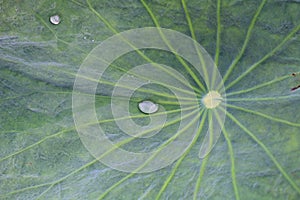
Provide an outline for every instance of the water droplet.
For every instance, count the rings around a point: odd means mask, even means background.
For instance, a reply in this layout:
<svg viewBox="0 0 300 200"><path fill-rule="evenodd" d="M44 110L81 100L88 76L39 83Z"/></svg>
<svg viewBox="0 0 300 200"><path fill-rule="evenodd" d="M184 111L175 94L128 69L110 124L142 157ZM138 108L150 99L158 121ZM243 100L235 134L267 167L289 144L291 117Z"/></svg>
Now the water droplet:
<svg viewBox="0 0 300 200"><path fill-rule="evenodd" d="M50 22L55 25L58 25L60 23L60 19L59 15L54 15L50 17Z"/></svg>
<svg viewBox="0 0 300 200"><path fill-rule="evenodd" d="M140 102L138 105L140 111L146 114L150 114L154 113L158 111L158 104L155 104L154 102L147 100Z"/></svg>

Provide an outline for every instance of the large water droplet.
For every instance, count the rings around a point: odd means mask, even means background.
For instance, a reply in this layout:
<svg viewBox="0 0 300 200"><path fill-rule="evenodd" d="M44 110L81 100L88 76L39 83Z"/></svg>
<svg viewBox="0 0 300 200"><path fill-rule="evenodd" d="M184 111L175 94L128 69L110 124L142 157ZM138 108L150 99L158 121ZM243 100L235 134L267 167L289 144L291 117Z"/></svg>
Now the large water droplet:
<svg viewBox="0 0 300 200"><path fill-rule="evenodd" d="M154 113L158 111L158 104L155 104L154 102L147 100L140 102L138 105L139 110L144 113L146 114L150 114Z"/></svg>

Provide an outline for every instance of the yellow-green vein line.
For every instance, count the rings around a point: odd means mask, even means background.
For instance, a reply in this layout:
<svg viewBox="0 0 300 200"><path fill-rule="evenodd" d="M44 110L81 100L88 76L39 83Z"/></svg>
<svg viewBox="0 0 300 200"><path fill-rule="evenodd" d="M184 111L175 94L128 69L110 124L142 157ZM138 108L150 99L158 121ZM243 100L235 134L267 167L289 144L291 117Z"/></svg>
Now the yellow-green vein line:
<svg viewBox="0 0 300 200"><path fill-rule="evenodd" d="M197 114L192 121L185 126L186 127L176 133L175 135L170 138L165 142L161 145L161 146L150 158L145 161L145 163L133 171L128 175L120 180L110 187L100 196L99 196L98 200L100 200L102 199L115 188L125 181L132 177L133 176L148 164L151 160L155 158L155 157L163 148L165 146L177 138L179 134L180 134L186 130L184 129L186 129L198 120L203 112L203 110L200 112L198 112L198 116Z"/></svg>
<svg viewBox="0 0 300 200"><path fill-rule="evenodd" d="M221 0L217 0L217 13L216 11L217 25L216 42L216 49L214 61L216 66L216 68L218 68L219 62L220 51L221 43L221 9ZM216 81L217 69L215 70L213 70L212 77L211 79L212 89L217 90L221 87L221 83L223 83L223 81L216 86L215 84Z"/></svg>
<svg viewBox="0 0 300 200"><path fill-rule="evenodd" d="M239 195L238 188L236 180L235 167L235 163L233 149L229 136L229 135L224 127L223 128L223 134L227 142L229 152L231 163L231 169L232 183L235 195L236 200L239 200L240 199Z"/></svg>
<svg viewBox="0 0 300 200"><path fill-rule="evenodd" d="M19 150L0 159L0 163L1 162L9 158L19 154L40 144L46 141L47 140L65 133L72 131L76 129L76 127L71 127L71 128L63 130L51 135L47 136L40 140L24 148ZM112 122L126 119L130 119L139 118L148 117L148 116L144 114L139 114L141 115L129 116L125 117L117 118L110 119L100 120L96 122L92 122L84 125L85 126L95 125L96 124ZM151 116L157 116L165 114L169 114L178 112L197 109L198 106L192 106L194 107L189 107L185 109L179 109L157 113L152 114Z"/></svg>
<svg viewBox="0 0 300 200"><path fill-rule="evenodd" d="M296 95L289 95L287 96L281 96L269 97L265 97L249 98L227 98L226 101L229 102L246 101L244 102L248 101L249 102L254 101L258 102L256 101L270 101L283 100L290 99L294 97L300 97L298 94L298 96Z"/></svg>
<svg viewBox="0 0 300 200"><path fill-rule="evenodd" d="M174 176L177 170L181 163L189 152L196 142L203 128L204 123L206 119L207 110L206 109L202 118L201 117L201 122L199 126L198 131L191 144L181 157L176 163L176 164L172 170L170 174L164 183L160 190L155 199L158 200L159 200L162 194L165 190Z"/></svg>
<svg viewBox="0 0 300 200"><path fill-rule="evenodd" d="M3 197L1 198L16 194L22 192L29 190L38 188L50 185L53 183L49 182L51 183L46 183L37 185L31 186L24 188L16 190L15 190L12 192L7 193L3 194L0 195L0 197Z"/></svg>
<svg viewBox="0 0 300 200"><path fill-rule="evenodd" d="M30 92L28 93L22 94L10 97L0 99L0 102L7 101L15 99L22 98L26 96L29 96L35 93L36 92Z"/></svg>
<svg viewBox="0 0 300 200"><path fill-rule="evenodd" d="M85 7L85 5L79 2L74 0L69 0L72 2L75 4L76 4L81 7Z"/></svg>
<svg viewBox="0 0 300 200"><path fill-rule="evenodd" d="M195 74L189 67L181 57L176 54L175 55L177 59L184 67L192 77L193 79L202 90L202 91L206 91L205 87L203 85L200 81L198 77ZM160 28L160 26L155 16L149 7L145 2L144 0L141 0L142 3L145 8L149 14L157 28ZM159 33L166 45L170 48L172 52L176 52L165 36L161 31L162 30L158 29ZM198 92L200 92L199 90Z"/></svg>
<svg viewBox="0 0 300 200"><path fill-rule="evenodd" d="M236 109L244 112L253 114L270 120L273 121L281 123L292 126L296 127L300 127L300 124L299 123L295 123L282 119L271 116L254 110L250 110L242 107L236 106L230 104L226 104L227 107Z"/></svg>
<svg viewBox="0 0 300 200"><path fill-rule="evenodd" d="M194 46L197 52L204 74L204 78L208 88L211 89L210 82L204 60L202 54L201 54L197 45L197 41L195 33L193 26L192 21L189 14L187 6L185 0L181 0L184 11L188 25L190 30L190 34L191 34L193 40L195 41ZM206 91L203 88L201 89L204 91Z"/></svg>
<svg viewBox="0 0 300 200"><path fill-rule="evenodd" d="M59 70L67 74L68 74L85 79L90 81L95 82L102 84L110 85L111 86L123 88L131 90L132 88L129 86L122 84L115 84L115 83L103 80L99 80L92 78L79 74L78 74L71 72L66 71L66 70L61 69ZM166 94L168 93L163 93L148 89L140 88L139 87L139 91L147 94L151 94L163 97L175 99L190 100L194 101L194 99L189 97L180 97L172 95Z"/></svg>
<svg viewBox="0 0 300 200"><path fill-rule="evenodd" d="M231 162L231 171L232 183L235 195L235 199L238 200L240 199L239 194L238 188L236 180L235 166L235 162L233 148L230 140L229 135L224 126L222 130L222 131L225 138L227 142L229 154ZM218 114L217 113L216 117L218 121L218 123L222 124L221 120Z"/></svg>
<svg viewBox="0 0 300 200"><path fill-rule="evenodd" d="M105 18L99 13L94 9L89 0L86 0L87 3L90 10L99 18L100 18L100 19L114 34L118 34L118 32Z"/></svg>
<svg viewBox="0 0 300 200"><path fill-rule="evenodd" d="M215 61L216 66L218 66L219 62L220 49L221 37L221 0L217 0L217 16L216 14L217 20L217 30L216 45L216 49L214 61Z"/></svg>
<svg viewBox="0 0 300 200"><path fill-rule="evenodd" d="M12 195L29 190L34 189L35 189L46 186L51 185L48 187L52 187L56 184L64 180L70 176L80 171L85 168L89 167L90 166L98 161L99 160L95 159L94 160L86 164L72 172L66 176L63 177L55 181L49 182L50 183L45 183L37 185L31 186L24 188L16 190L12 191L14 192L7 193L3 195L0 195L0 197L6 197Z"/></svg>
<svg viewBox="0 0 300 200"><path fill-rule="evenodd" d="M160 82L157 80L150 79L143 76L141 76L138 74L136 74L120 67L113 65L112 66L112 67L119 70L124 72L128 74L147 81L153 81L149 83L151 83L158 84L167 88L176 90L183 93L190 95L199 95L199 94L189 90L178 87ZM57 68L55 68L55 69L76 77L79 76L82 78L86 78L88 80L101 83L101 81L100 80L92 79L88 79L87 77L83 76L70 72ZM125 87L128 89L132 89L131 87L127 87L122 84L120 85L112 83L114 82L103 81L102 79L102 83L117 87ZM154 94L159 94L163 95L161 93L150 90L149 89L145 90L142 89L145 93L148 92L148 91L153 93ZM183 79L182 78L182 82L184 81L188 82L187 80ZM191 84L189 88L192 88Z"/></svg>
<svg viewBox="0 0 300 200"><path fill-rule="evenodd" d="M57 136L61 134L69 132L73 130L75 130L75 129L73 126L72 128L66 129L62 131L60 131L56 133L45 137L37 142L34 143L26 147L15 152L4 157L0 159L0 163L1 162L9 158L19 154L40 144L49 139Z"/></svg>
<svg viewBox="0 0 300 200"><path fill-rule="evenodd" d="M28 187L8 193L1 196L7 196L21 192L28 190L37 188L45 186L50 185L43 193L42 192L43 196L46 192L45 191L49 191L53 186L66 179L72 175L93 164L100 159L106 156L113 151L121 146L130 142L136 138L134 137L132 137L126 140L116 143L113 148L104 153L96 159L89 163L77 169L65 176L55 181L49 182L51 183L46 183L38 185ZM176 120L174 120L165 124L164 123L164 127L171 125L185 118L194 114L195 113L199 113L199 111L197 109L183 117ZM139 137L160 127L156 127L152 129L150 129L139 134L136 137ZM168 141L173 138L175 137L173 135ZM105 121L109 121L109 120L103 120L103 122ZM175 135L177 138L178 133ZM112 122L114 119L110 119ZM89 123L89 125L91 124L95 124L93 123Z"/></svg>
<svg viewBox="0 0 300 200"><path fill-rule="evenodd" d="M37 197L40 198L49 191L52 187L68 178L73 175L82 170L94 164L99 160L95 159L90 162L75 170L63 177L57 180L52 182L50 186Z"/></svg>
<svg viewBox="0 0 300 200"><path fill-rule="evenodd" d="M153 64L153 65L161 69L177 79L178 80L185 85L194 90L197 91L197 88L195 88L191 85L186 83L188 81L183 80L179 77L170 72L168 72L162 67L159 66L161 65L154 63ZM59 38L58 37L53 29L44 21L42 17L37 14L36 15L41 22L50 30L57 40L64 43L65 44L70 45L69 43ZM125 69L121 67L119 67L115 65L110 65L114 68L127 73L134 76L145 80L149 80L149 79L142 76L129 71L129 72ZM166 87L173 88L177 90L188 94L192 94L192 92L191 91L183 90L183 89L166 84L158 83ZM101 59L93 56L93 58L94 58L101 61L102 62L106 62L108 65L107 61ZM80 48L72 46L75 48L85 53L88 53ZM63 72L67 72L68 71L63 70L59 68L54 68L57 70L59 70ZM151 60L144 55L143 55L147 61L152 62ZM77 74L68 72L71 75L75 76L75 78ZM99 16L97 15L101 20L104 19L101 15ZM143 54L139 51L138 49L138 53L141 54ZM98 80L94 80L97 81L98 83ZM14 61L9 61L12 62Z"/></svg>
<svg viewBox="0 0 300 200"><path fill-rule="evenodd" d="M42 17L37 13L35 13L35 16L46 26L49 31L50 29L50 31L54 36L57 41L58 39L58 38L55 31L47 24L49 23L46 23Z"/></svg>
<svg viewBox="0 0 300 200"><path fill-rule="evenodd" d="M106 96L98 94L95 95L87 93L73 92L65 92L57 91L59 92L51 91L34 91L37 93L39 92L42 93L50 94L48 93L57 94L74 94L78 95L94 97L99 100L104 99L110 100L113 98L116 100L121 100L128 101L128 97L120 96ZM199 99L189 99L188 101L184 101L180 102L175 101L161 100L159 99L156 101L155 102L161 105L191 105L191 106L195 105L199 105ZM145 99L146 98L138 97L131 97L129 102L133 102L138 103Z"/></svg>
<svg viewBox="0 0 300 200"><path fill-rule="evenodd" d="M60 92L50 91L36 91L37 94L37 92L49 94L49 93L56 94L74 94L78 95L94 97L99 100L104 99L111 100L112 98L115 100L121 100L128 101L128 97L122 96L106 96L98 94L95 95L87 93L73 92L64 92L58 91ZM188 99L188 101L184 101L180 102L175 101L161 100L159 99L156 101L155 102L161 105L199 105L199 100L197 99L191 100L193 99ZM146 98L138 97L131 97L129 102L133 102L138 103L145 99Z"/></svg>
<svg viewBox="0 0 300 200"><path fill-rule="evenodd" d="M25 130L7 130L5 131L0 131L0 134L4 134L15 133L27 133L23 131Z"/></svg>
<svg viewBox="0 0 300 200"><path fill-rule="evenodd" d="M124 141L119 142L116 144L115 144L113 148L106 152L101 155L98 159L100 159L106 156L113 151L118 148L125 144L126 144L132 141L137 137L140 137L144 135L149 132L153 131L160 128L160 126L158 126L151 129L146 130L136 135L136 137L132 137L124 140ZM199 113L199 109L196 109L190 113L183 116L182 117L175 120L173 120L162 125L164 127L166 127L174 124L184 119L197 113Z"/></svg>
<svg viewBox="0 0 300 200"><path fill-rule="evenodd" d="M195 200L197 199L197 196L200 189L200 186L207 162L207 160L209 156L209 154L202 159L203 161L200 170L199 174L194 191L193 198ZM212 112L214 112L215 111L211 110L212 109L208 110L208 131L210 135L209 140L209 147L211 147L213 142L213 125L214 127L213 120L213 116ZM200 152L198 153L200 154ZM198 156L200 157L200 155Z"/></svg>
<svg viewBox="0 0 300 200"><path fill-rule="evenodd" d="M227 93L226 92L226 97L230 97L229 96L241 94L253 91L259 89L263 87L270 86L270 85L284 80L290 77L290 75L287 75L279 77L267 82L265 82L261 84L259 84L253 87L246 89L245 89L238 91Z"/></svg>
<svg viewBox="0 0 300 200"><path fill-rule="evenodd" d="M297 185L289 176L282 167L270 151L254 134L238 121L233 115L228 112L227 111L227 116L235 123L245 132L262 148L273 162L277 168L282 174L285 178L296 191L300 194L300 189Z"/></svg>
<svg viewBox="0 0 300 200"><path fill-rule="evenodd" d="M209 155L205 156L202 160L202 163L199 171L199 175L195 186L193 196L193 200L197 200L199 198L197 198L200 188L203 176L204 176L205 171L206 167L209 157Z"/></svg>
<svg viewBox="0 0 300 200"><path fill-rule="evenodd" d="M256 11L256 12L249 26L244 42L242 48L237 56L233 61L231 65L229 67L223 78L223 81L226 82L226 81L236 65L239 61L243 55L248 44L249 40L250 40L252 31L260 13L264 6L267 1L268 0L262 0L260 5Z"/></svg>
<svg viewBox="0 0 300 200"><path fill-rule="evenodd" d="M197 88L190 85L183 81L174 74L168 70L165 69L159 65L156 64L142 52L133 45L132 45L129 40L128 42L125 38L121 37L124 41L125 42L129 45L143 58L147 61L151 63L153 63L153 65L164 71L172 76L187 86L200 93L201 91ZM89 0L86 0L87 3L89 8L101 21L105 23L105 24L113 33L118 34L118 32L103 16L93 8Z"/></svg>
<svg viewBox="0 0 300 200"><path fill-rule="evenodd" d="M298 25L286 36L280 44L279 44L271 51L258 61L252 65L244 72L238 77L226 86L226 89L228 89L235 85L236 84L247 75L252 71L258 66L266 60L274 55L277 51L281 49L284 44L295 34L300 30L300 25Z"/></svg>

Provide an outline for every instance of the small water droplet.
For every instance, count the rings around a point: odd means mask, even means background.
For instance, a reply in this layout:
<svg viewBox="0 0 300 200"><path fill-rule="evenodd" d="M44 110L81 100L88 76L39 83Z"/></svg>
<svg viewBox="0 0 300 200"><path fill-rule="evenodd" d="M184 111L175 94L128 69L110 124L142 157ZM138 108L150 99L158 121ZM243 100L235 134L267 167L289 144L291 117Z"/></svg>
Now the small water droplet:
<svg viewBox="0 0 300 200"><path fill-rule="evenodd" d="M138 105L139 110L144 113L146 114L150 114L154 113L158 111L158 104L155 104L154 102L147 100L140 102Z"/></svg>
<svg viewBox="0 0 300 200"><path fill-rule="evenodd" d="M54 15L50 17L50 22L55 25L58 25L60 23L60 19L59 15Z"/></svg>

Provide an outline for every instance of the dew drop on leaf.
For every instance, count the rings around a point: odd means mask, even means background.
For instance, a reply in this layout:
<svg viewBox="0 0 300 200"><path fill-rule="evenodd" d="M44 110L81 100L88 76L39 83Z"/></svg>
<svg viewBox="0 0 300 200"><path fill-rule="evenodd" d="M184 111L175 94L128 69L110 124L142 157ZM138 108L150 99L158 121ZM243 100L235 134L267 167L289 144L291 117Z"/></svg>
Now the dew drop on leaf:
<svg viewBox="0 0 300 200"><path fill-rule="evenodd" d="M50 17L50 22L55 25L58 25L60 23L60 19L59 15L54 15Z"/></svg>
<svg viewBox="0 0 300 200"><path fill-rule="evenodd" d="M158 108L158 104L155 104L154 102L147 100L140 102L138 105L139 110L144 113L147 114L151 114L157 112Z"/></svg>

